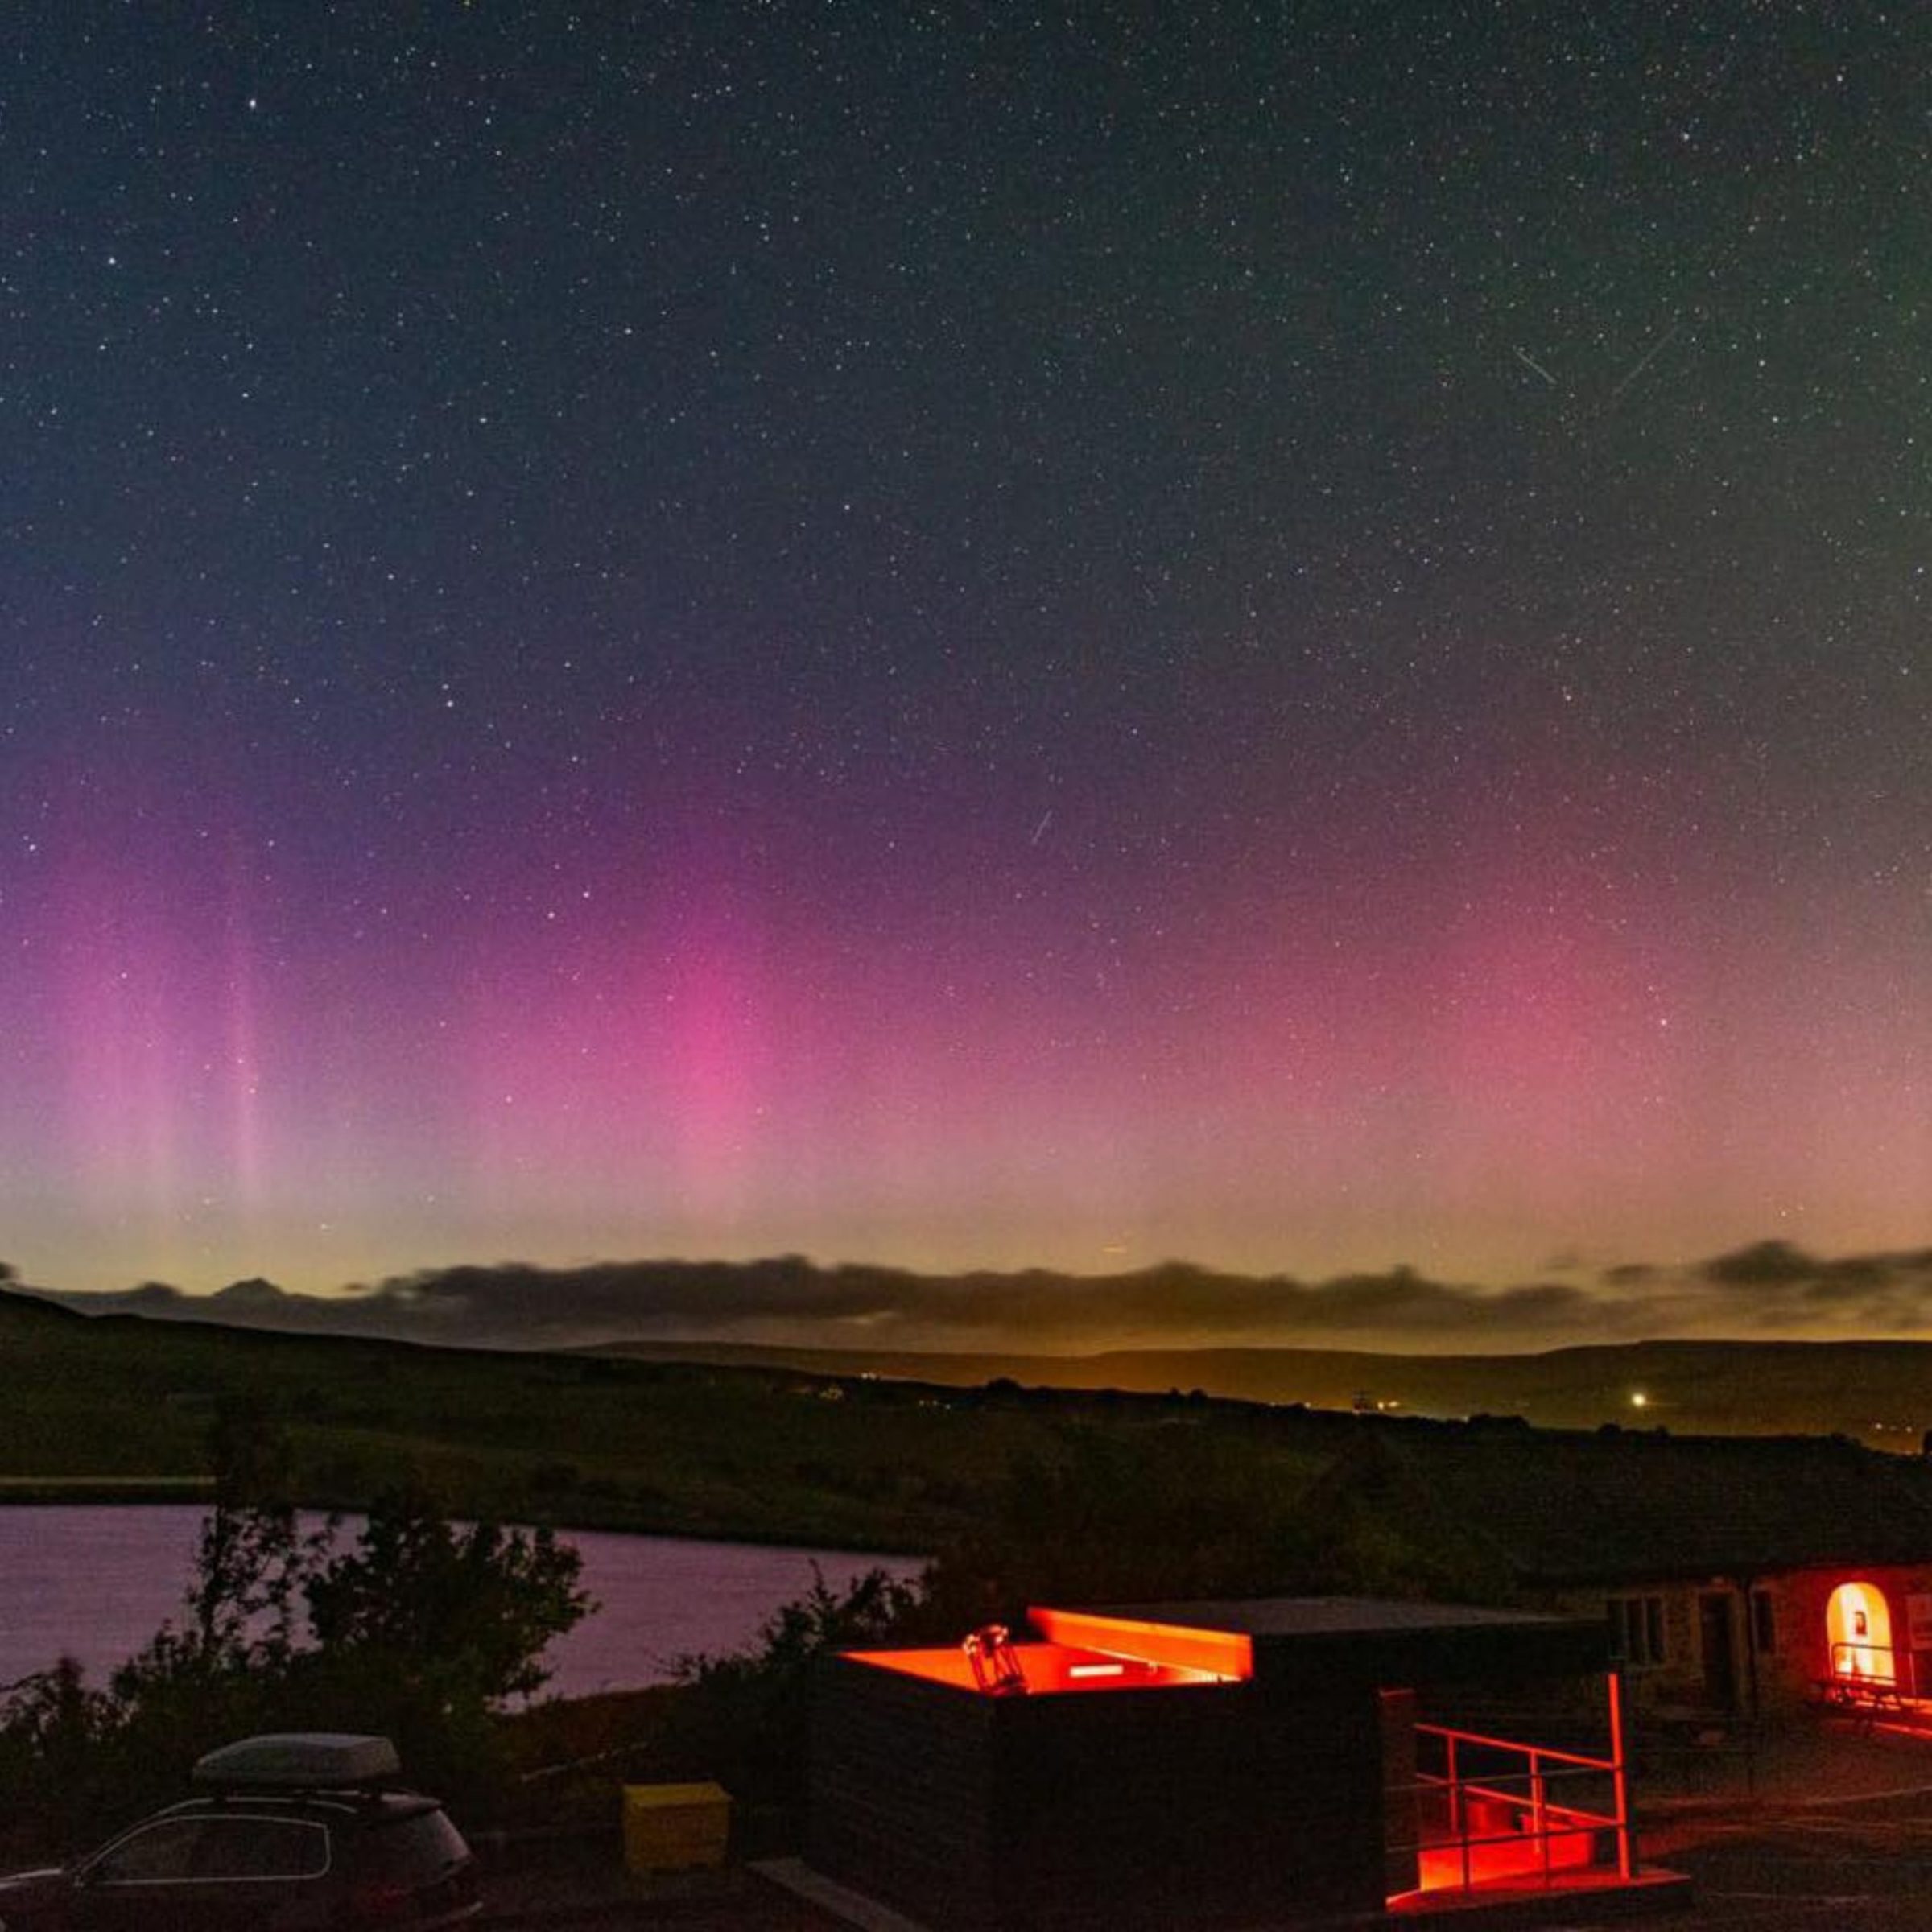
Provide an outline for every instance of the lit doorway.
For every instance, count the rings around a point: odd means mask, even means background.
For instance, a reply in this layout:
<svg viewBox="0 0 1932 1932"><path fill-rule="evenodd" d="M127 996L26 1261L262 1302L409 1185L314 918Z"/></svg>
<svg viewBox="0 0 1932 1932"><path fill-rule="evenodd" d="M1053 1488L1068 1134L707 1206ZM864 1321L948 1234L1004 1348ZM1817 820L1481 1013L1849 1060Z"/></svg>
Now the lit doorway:
<svg viewBox="0 0 1932 1932"><path fill-rule="evenodd" d="M1882 1591L1867 1583L1848 1583L1838 1587L1828 1601L1827 1617L1831 1675L1833 1679L1864 1680L1896 1686L1897 1677L1889 1607Z"/></svg>

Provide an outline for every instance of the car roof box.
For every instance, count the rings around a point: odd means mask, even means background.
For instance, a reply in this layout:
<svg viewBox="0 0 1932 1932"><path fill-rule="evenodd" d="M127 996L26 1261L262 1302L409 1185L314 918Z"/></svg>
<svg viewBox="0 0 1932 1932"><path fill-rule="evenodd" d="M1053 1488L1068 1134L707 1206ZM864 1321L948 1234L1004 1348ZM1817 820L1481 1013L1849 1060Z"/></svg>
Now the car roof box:
<svg viewBox="0 0 1932 1932"><path fill-rule="evenodd" d="M336 1733L279 1733L247 1738L205 1753L195 1765L192 1776L196 1785L218 1789L340 1789L375 1784L400 1774L400 1761L393 1742L382 1736Z"/></svg>

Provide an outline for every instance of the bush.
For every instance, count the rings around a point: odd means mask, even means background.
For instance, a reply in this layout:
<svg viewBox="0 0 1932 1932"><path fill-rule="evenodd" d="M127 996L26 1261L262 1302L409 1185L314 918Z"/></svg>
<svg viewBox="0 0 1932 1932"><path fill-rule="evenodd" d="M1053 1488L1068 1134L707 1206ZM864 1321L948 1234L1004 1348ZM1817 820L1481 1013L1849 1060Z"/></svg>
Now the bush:
<svg viewBox="0 0 1932 1932"><path fill-rule="evenodd" d="M393 1737L411 1775L475 1814L497 1808L506 1780L493 1713L504 1699L531 1695L547 1680L543 1650L592 1607L578 1586L580 1558L548 1533L452 1525L419 1491L406 1488L378 1500L356 1540L344 1546L338 1521L305 1538L287 1503L242 1500L262 1467L245 1443L228 1463L201 1538L184 1622L167 1624L98 1690L68 1661L0 1697L0 1814L13 1825L12 1853L68 1848L179 1794L194 1759L214 1746L262 1731L363 1731Z"/></svg>
<svg viewBox="0 0 1932 1932"><path fill-rule="evenodd" d="M831 1588L815 1565L813 1585L804 1596L784 1605L765 1624L754 1645L737 1653L679 1659L678 1674L685 1688L667 1708L663 1744L672 1773L716 1777L743 1802L791 1806L802 1800L806 1781L811 1678L817 1658L840 1649L874 1646L892 1640L917 1612L923 1598L919 1587L875 1568L859 1578L842 1594Z"/></svg>

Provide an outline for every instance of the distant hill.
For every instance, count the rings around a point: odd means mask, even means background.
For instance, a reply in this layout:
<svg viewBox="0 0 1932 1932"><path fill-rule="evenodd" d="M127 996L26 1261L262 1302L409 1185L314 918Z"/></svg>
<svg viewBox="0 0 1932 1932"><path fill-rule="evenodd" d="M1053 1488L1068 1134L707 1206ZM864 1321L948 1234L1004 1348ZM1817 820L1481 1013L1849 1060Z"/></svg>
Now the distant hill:
<svg viewBox="0 0 1932 1932"><path fill-rule="evenodd" d="M1638 1457L1666 1484L1692 1443L1731 1435L1863 1435L1872 1447L1917 1450L1918 1418L1932 1410L1932 1349L1920 1344L1664 1343L1567 1349L1538 1356L1418 1357L1307 1350L1130 1351L1078 1357L659 1346L643 1351L511 1352L308 1335L119 1314L87 1319L19 1294L0 1293L0 1501L189 1495L208 1472L208 1426L226 1402L257 1402L287 1429L299 1496L318 1506L357 1507L413 1469L456 1512L503 1520L928 1551L980 1520L1014 1472L1098 1473L1153 1502L1282 1522L1327 1472L1382 1443L1414 1457L1492 1455L1510 1467L1530 1451ZM1883 1476L1926 1468L1917 1455L1884 1459ZM1834 1468L1863 1452L1838 1443Z"/></svg>
<svg viewBox="0 0 1932 1932"><path fill-rule="evenodd" d="M962 1391L820 1377L782 1369L630 1361L584 1355L440 1348L366 1338L295 1335L120 1314L87 1319L23 1295L0 1292L0 1502L194 1497L208 1474L208 1426L225 1403L258 1404L287 1432L297 1496L315 1507L361 1508L411 1471L456 1513L504 1520L902 1551L927 1550L967 1520L1014 1462L1053 1457L1069 1421L1165 1439L1178 1411L1202 1425L1212 1406ZM1305 1479L1315 1456L1291 1430L1273 1430L1255 1452L1288 1488Z"/></svg>
<svg viewBox="0 0 1932 1932"><path fill-rule="evenodd" d="M1519 1415L1538 1426L1846 1435L1877 1447L1917 1452L1932 1424L1932 1342L1629 1340L1518 1352L1410 1353L1351 1347L1196 1345L1203 1336L1379 1335L1391 1321L1491 1344L1527 1309L1566 1329L1600 1333L1612 1301L1561 1286L1487 1291L1430 1281L1406 1269L1321 1282L1227 1275L1177 1262L1108 1277L1071 1277L1040 1270L934 1277L869 1265L824 1266L790 1255L750 1262L639 1261L552 1269L518 1264L440 1269L334 1296L293 1294L257 1278L203 1297L155 1282L108 1295L21 1289L6 1298L85 1314L312 1335L352 1335L458 1348L617 1354L665 1362L737 1364L969 1387L1004 1379L1034 1388L1190 1393L1262 1403L1442 1417ZM1849 1322L1867 1291L1901 1294L1932 1280L1932 1253L1822 1261L1780 1244L1763 1244L1677 1272L1673 1298L1692 1280L1755 1312L1818 1296ZM1089 1337L1173 1333L1177 1344L1093 1352ZM873 1346L824 1346L816 1338L857 1335ZM972 1345L987 1337L1022 1338L1018 1347ZM905 1336L906 1346L878 1347L881 1336Z"/></svg>
<svg viewBox="0 0 1932 1932"><path fill-rule="evenodd" d="M1216 1398L1444 1418L1517 1415L1538 1428L1666 1428L1675 1433L1844 1435L1880 1448L1916 1453L1932 1422L1932 1344L1665 1341L1567 1348L1530 1355L1408 1356L1362 1352L1264 1348L1122 1351L1078 1356L791 1349L711 1344L630 1344L597 1352L647 1359L791 1367L812 1372L966 1386L1005 1378L1028 1386L1155 1393L1199 1390Z"/></svg>

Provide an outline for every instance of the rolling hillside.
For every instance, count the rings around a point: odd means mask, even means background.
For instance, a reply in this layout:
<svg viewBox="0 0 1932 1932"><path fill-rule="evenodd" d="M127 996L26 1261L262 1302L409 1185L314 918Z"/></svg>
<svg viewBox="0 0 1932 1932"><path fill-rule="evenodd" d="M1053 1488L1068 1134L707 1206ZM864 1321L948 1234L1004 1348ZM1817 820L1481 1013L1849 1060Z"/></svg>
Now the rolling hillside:
<svg viewBox="0 0 1932 1932"><path fill-rule="evenodd" d="M1355 1352L1256 1348L1115 1352L1084 1356L875 1352L638 1344L598 1352L643 1359L787 1366L816 1373L890 1377L967 1386L1004 1377L1028 1386L1148 1392L1199 1390L1216 1398L1333 1409L1380 1406L1384 1413L1450 1418L1479 1414L1518 1415L1539 1428L1664 1427L1678 1433L1843 1434L1883 1449L1916 1453L1932 1422L1932 1344L1674 1341L1566 1348L1538 1354L1404 1356Z"/></svg>
<svg viewBox="0 0 1932 1932"><path fill-rule="evenodd" d="M357 1506L411 1471L425 1477L452 1512L511 1520L904 1551L928 1550L976 1516L989 1492L1022 1459L1049 1463L1064 1454L1071 1430L1138 1436L1186 1422L1261 1480L1298 1485L1328 1452L1259 1412L1195 1402L1022 1394L835 1377L775 1366L663 1363L588 1356L444 1348L362 1338L303 1336L124 1315L84 1317L23 1297L0 1294L0 1498L170 1496L208 1472L207 1433L218 1405L241 1398L258 1403L290 1435L299 1501L318 1506Z"/></svg>

